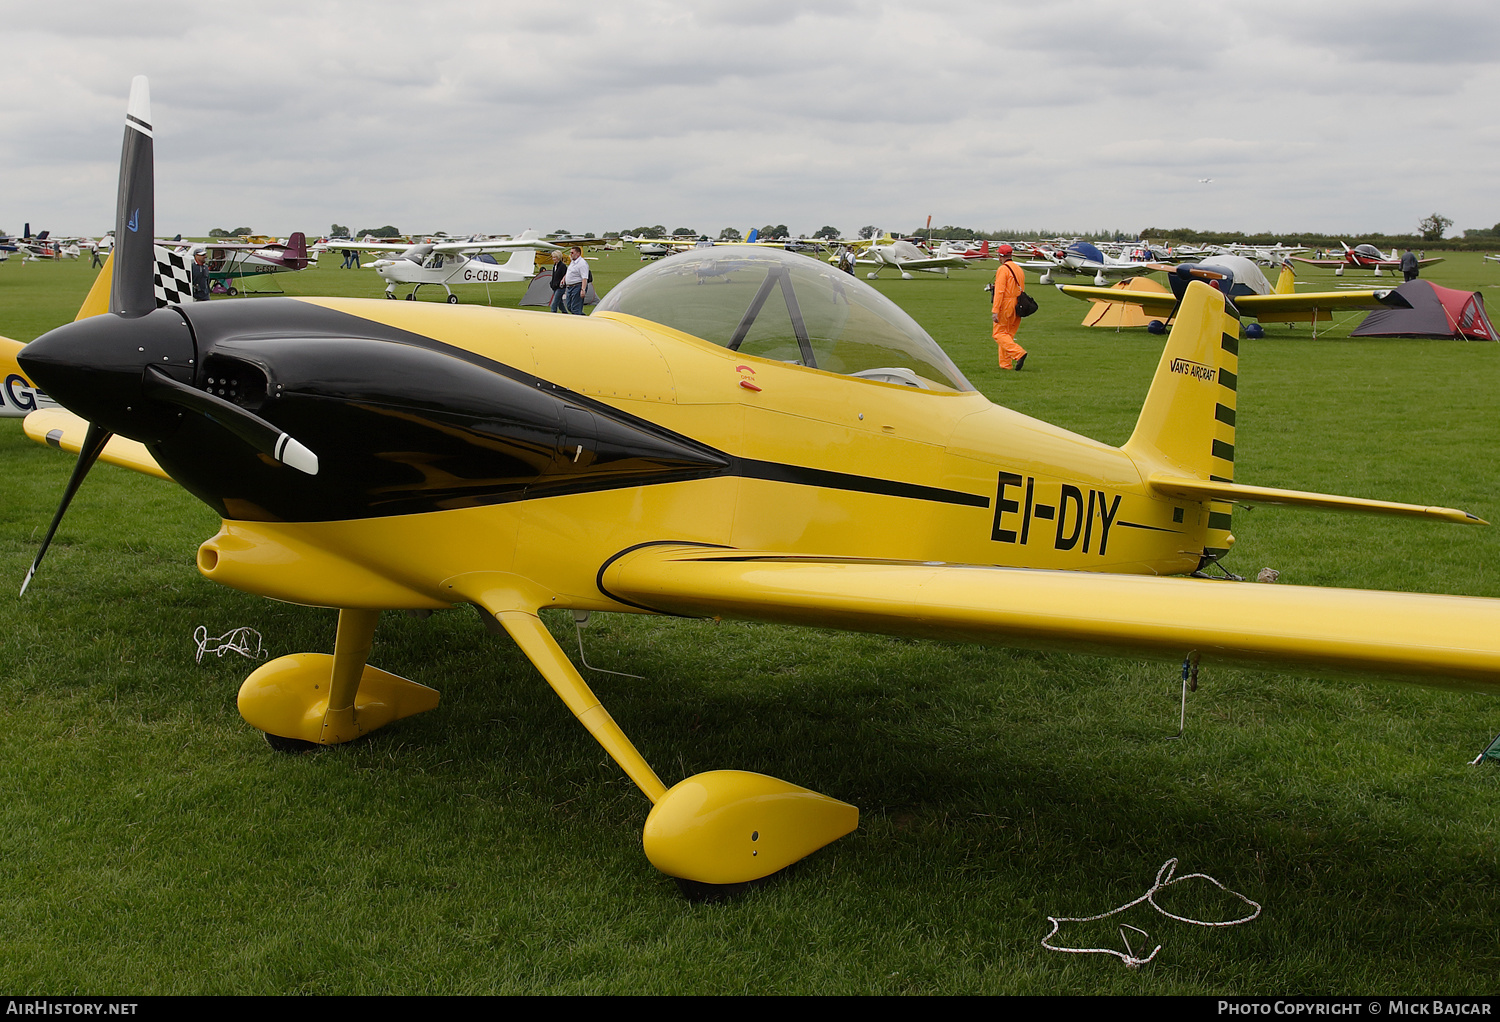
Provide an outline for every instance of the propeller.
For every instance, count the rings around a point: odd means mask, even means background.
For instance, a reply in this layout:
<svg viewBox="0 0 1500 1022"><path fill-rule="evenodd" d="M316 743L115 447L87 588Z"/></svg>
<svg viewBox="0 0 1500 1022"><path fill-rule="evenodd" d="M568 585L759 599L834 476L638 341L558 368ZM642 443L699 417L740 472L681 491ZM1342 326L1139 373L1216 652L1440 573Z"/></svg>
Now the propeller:
<svg viewBox="0 0 1500 1022"><path fill-rule="evenodd" d="M137 75L131 82L122 149L108 315L91 316L58 328L29 344L18 357L28 372L53 398L90 422L77 462L53 520L20 590L25 593L85 476L116 432L147 444L163 440L178 427L185 410L211 419L251 446L296 470L315 475L318 471L318 456L285 432L246 409L192 387L198 352L186 317L174 309L158 309L155 290L154 147L147 77Z"/></svg>

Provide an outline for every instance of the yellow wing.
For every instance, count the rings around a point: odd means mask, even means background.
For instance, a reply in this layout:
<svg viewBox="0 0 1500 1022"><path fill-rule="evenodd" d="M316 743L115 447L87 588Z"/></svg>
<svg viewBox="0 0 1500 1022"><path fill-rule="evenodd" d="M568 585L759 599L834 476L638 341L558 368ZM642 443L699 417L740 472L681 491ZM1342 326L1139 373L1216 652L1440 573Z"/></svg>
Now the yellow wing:
<svg viewBox="0 0 1500 1022"><path fill-rule="evenodd" d="M51 408L32 412L24 419L24 430L31 439L75 454L80 450L89 425L86 421L62 408ZM116 434L109 441L100 455L99 460L164 479L171 480L154 460L144 445Z"/></svg>
<svg viewBox="0 0 1500 1022"><path fill-rule="evenodd" d="M1388 307L1401 307L1408 304L1403 297L1391 289L1362 289L1350 291L1292 294L1250 295L1235 298L1234 303L1241 313L1264 322L1306 321L1314 315L1330 315L1337 310L1373 310ZM1076 299L1138 305L1150 312L1164 317L1172 312L1176 299L1170 294L1130 291L1090 286L1057 284L1058 290Z"/></svg>
<svg viewBox="0 0 1500 1022"><path fill-rule="evenodd" d="M1234 302L1241 312L1262 322L1284 322L1307 321L1313 316L1326 317L1339 310L1375 310L1387 307L1409 307L1409 302L1393 289L1381 289L1318 293L1254 295L1235 298Z"/></svg>
<svg viewBox="0 0 1500 1022"><path fill-rule="evenodd" d="M1493 690L1500 687L1500 600L1479 598L981 566L802 556L665 543L617 554L599 573L600 589L618 600L650 610L687 616L721 616L971 642L1113 654L1182 657L1193 651L1205 659L1453 681Z"/></svg>

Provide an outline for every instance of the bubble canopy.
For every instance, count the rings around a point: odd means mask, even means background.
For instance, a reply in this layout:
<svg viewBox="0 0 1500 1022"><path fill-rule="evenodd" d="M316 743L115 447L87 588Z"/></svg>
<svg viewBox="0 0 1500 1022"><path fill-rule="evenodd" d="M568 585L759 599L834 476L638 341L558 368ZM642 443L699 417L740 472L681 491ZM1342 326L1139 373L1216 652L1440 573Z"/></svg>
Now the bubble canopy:
<svg viewBox="0 0 1500 1022"><path fill-rule="evenodd" d="M780 250L733 245L691 250L664 259L626 278L599 303L595 311L614 311L646 319L747 355L802 365L840 374L937 390L975 390L932 338L912 318L874 288L818 260Z"/></svg>

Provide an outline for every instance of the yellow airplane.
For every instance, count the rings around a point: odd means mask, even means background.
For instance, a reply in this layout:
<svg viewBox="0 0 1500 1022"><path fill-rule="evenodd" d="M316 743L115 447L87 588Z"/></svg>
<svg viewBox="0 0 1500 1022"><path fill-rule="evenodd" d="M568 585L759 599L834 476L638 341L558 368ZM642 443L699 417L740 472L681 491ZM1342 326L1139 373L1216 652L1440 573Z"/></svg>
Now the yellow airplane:
<svg viewBox="0 0 1500 1022"><path fill-rule="evenodd" d="M1312 325L1312 336L1316 338L1320 319L1326 326L1337 311L1370 310L1391 307L1410 307L1404 296L1394 289L1354 289L1336 292L1295 292L1295 276L1289 262L1284 262L1274 289L1251 260L1235 255L1216 255L1194 263L1175 267L1167 276L1173 292L1128 291L1112 288L1057 284L1058 290L1076 299L1138 305L1149 315L1169 321L1190 280L1204 280L1225 291L1240 315L1252 317L1262 323L1284 323L1307 322Z"/></svg>
<svg viewBox="0 0 1500 1022"><path fill-rule="evenodd" d="M150 114L143 77L131 89L114 266L78 319L32 342L19 362L65 409L32 413L27 434L81 454L44 547L95 457L170 476L220 514L222 528L197 551L206 578L268 598L340 611L333 652L286 655L254 670L238 692L240 713L278 748L347 742L438 703L437 691L366 664L381 611L472 605L516 642L563 701L652 804L642 838L649 861L697 892L762 879L856 828L856 807L783 780L726 768L666 784L623 733L540 619L543 609L732 617L986 643L1375 672L1493 687L1500 676L1500 600L1264 585L1178 576L1210 566L1231 546L1231 502L1279 503L1479 523L1463 511L1237 484L1234 480L1238 322L1220 290L1190 280L1133 436L1116 449L988 402L912 318L870 287L817 261L769 249L717 247L656 264L626 279L587 319L487 308L345 299L279 299L157 308L150 285L150 248L132 244L123 220L150 225ZM699 288L693 260L712 259L721 284Z"/></svg>

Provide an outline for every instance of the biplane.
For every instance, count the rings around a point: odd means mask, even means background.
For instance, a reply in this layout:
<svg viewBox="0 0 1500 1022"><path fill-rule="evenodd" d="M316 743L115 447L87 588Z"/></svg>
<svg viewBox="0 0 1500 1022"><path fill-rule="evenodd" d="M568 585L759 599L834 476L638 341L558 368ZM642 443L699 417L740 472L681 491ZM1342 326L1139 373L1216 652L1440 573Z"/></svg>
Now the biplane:
<svg viewBox="0 0 1500 1022"><path fill-rule="evenodd" d="M651 863L689 885L737 885L770 875L857 828L856 807L776 778L728 768L665 782L612 718L538 616L547 609L744 618L964 641L1390 674L1494 687L1500 675L1500 600L1271 585L1199 577L1230 548L1233 503L1255 501L1482 524L1465 511L1247 485L1234 480L1239 317L1222 277L1189 280L1134 433L1119 449L990 403L916 322L868 285L819 262L772 249L718 247L667 258L627 278L588 318L424 303L312 298L157 307L151 281L151 120L145 78L135 79L128 106L113 275L80 318L28 344L19 363L64 409L31 413L26 432L80 456L27 582L91 465L99 458L167 475L217 512L223 524L197 551L197 567L207 579L272 599L339 611L333 652L285 655L251 672L238 693L240 713L278 749L345 743L437 704L439 692L366 663L381 612L471 606L516 642L551 687L650 802L642 843ZM716 286L698 287L697 261L714 261Z"/></svg>

